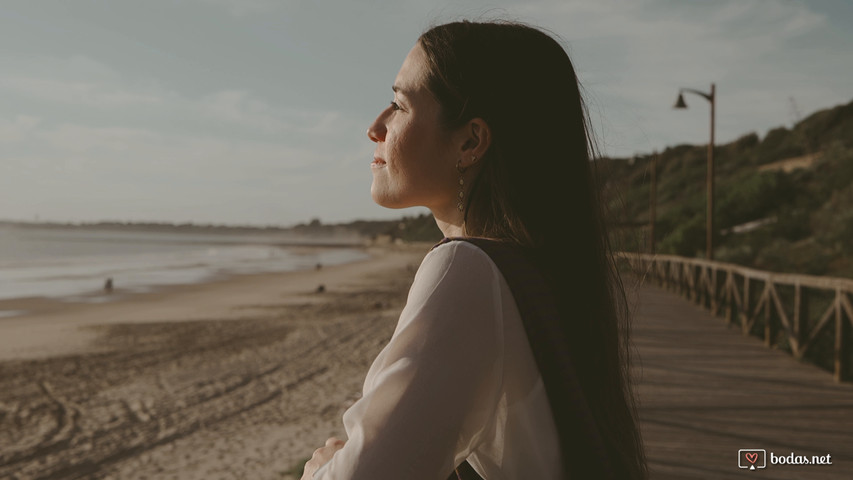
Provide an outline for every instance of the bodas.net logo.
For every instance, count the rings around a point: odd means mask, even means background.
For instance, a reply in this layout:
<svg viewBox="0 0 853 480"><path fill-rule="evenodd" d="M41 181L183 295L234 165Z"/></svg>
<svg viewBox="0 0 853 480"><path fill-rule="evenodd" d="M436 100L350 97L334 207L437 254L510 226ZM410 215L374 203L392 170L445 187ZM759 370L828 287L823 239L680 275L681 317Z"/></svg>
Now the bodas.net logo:
<svg viewBox="0 0 853 480"><path fill-rule="evenodd" d="M767 462L767 457L765 449L740 449L738 452L738 464L739 468L753 470L766 468Z"/></svg>

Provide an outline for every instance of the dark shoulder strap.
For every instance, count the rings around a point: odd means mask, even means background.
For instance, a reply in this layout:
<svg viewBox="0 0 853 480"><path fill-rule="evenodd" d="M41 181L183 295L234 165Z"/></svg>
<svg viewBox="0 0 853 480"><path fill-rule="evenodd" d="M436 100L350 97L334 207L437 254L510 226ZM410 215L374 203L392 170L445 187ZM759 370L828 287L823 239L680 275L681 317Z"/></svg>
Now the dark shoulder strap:
<svg viewBox="0 0 853 480"><path fill-rule="evenodd" d="M460 464L448 478L447 480L484 480L473 468L468 462L467 459Z"/></svg>
<svg viewBox="0 0 853 480"><path fill-rule="evenodd" d="M444 239L433 247L452 241L464 241L474 244L486 253L496 265L505 279L512 293L521 317L534 357L543 380L560 437L562 458L567 476L575 478L613 479L613 473L608 462L602 439L577 378L574 363L568 350L565 333L555 299L555 293L542 274L541 263L547 259L536 258L535 251L511 243L476 237L452 237ZM465 461L462 466L477 476L461 476L459 467L448 480L475 480L480 478Z"/></svg>

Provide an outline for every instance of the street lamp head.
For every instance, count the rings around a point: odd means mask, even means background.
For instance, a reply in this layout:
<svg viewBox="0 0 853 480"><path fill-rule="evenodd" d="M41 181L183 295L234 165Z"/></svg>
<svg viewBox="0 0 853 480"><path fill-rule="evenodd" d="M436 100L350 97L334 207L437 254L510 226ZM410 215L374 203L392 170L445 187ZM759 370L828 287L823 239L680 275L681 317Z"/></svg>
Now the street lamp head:
<svg viewBox="0 0 853 480"><path fill-rule="evenodd" d="M674 106L672 107L675 109L686 109L687 107L683 97L683 94L680 92L678 96L677 100Z"/></svg>

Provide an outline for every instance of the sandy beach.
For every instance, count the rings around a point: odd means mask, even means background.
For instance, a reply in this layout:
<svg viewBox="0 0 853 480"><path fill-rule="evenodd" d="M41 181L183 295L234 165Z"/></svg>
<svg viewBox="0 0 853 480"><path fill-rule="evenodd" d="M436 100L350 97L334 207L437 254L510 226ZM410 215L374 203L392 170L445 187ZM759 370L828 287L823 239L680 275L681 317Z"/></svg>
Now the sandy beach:
<svg viewBox="0 0 853 480"><path fill-rule="evenodd" d="M368 247L371 259L317 270L240 276L206 284L188 285L100 304L71 304L41 299L9 300L1 306L8 310L28 310L28 315L0 319L0 478L229 479L298 479L303 461L330 436L345 438L340 415L359 397L363 381L371 362L391 336L415 272L430 244Z"/></svg>

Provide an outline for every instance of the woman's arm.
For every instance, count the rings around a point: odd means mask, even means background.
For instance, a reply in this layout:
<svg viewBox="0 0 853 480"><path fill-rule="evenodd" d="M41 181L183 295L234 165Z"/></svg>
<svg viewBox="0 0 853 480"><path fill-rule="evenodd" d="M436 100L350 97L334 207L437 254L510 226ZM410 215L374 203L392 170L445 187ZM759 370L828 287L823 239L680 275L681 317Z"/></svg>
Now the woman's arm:
<svg viewBox="0 0 853 480"><path fill-rule="evenodd" d="M478 443L484 428L492 419L501 388L503 344L499 272L486 254L474 246L463 242L452 242L436 248L426 256L417 274L394 335L375 361L363 395L344 415L343 420L349 439L312 478L323 480L445 479Z"/></svg>

